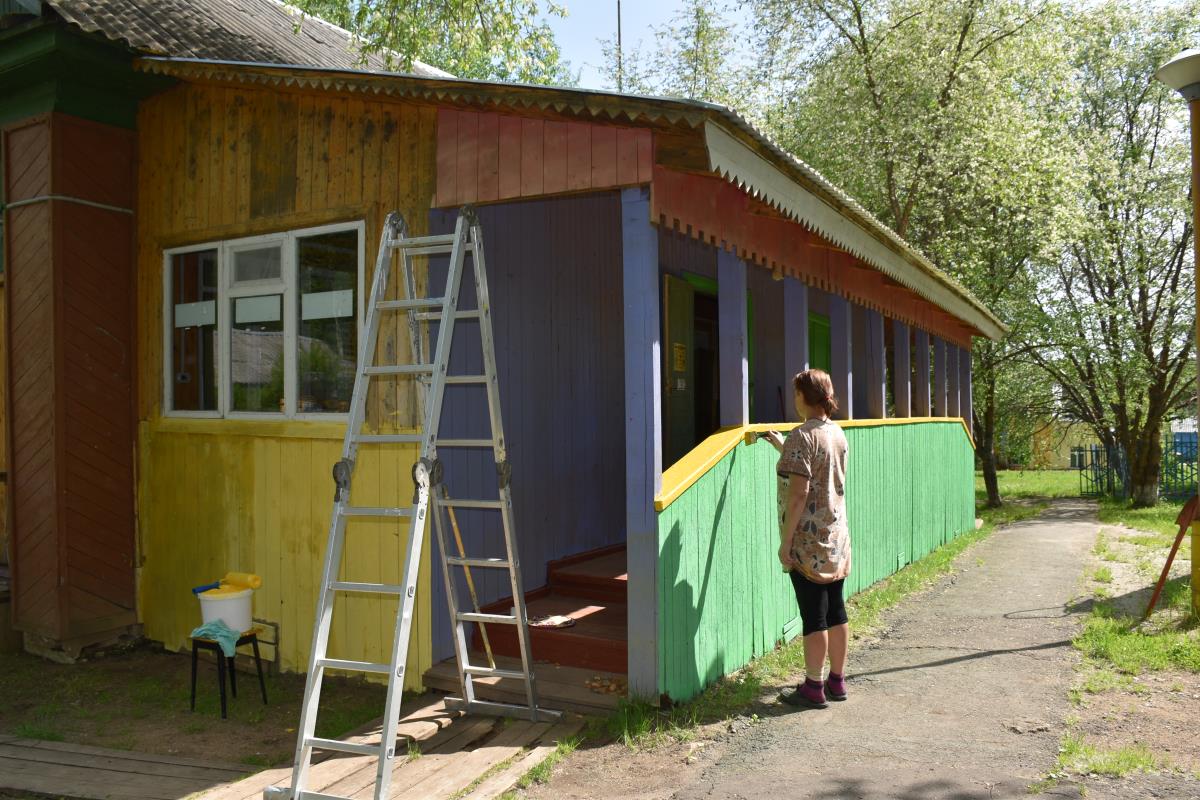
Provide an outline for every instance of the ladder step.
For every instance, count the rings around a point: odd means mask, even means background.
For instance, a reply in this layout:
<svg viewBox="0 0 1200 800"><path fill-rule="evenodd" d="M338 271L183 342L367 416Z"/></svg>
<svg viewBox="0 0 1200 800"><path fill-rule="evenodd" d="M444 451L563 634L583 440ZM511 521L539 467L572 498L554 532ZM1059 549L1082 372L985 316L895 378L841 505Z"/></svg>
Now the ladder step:
<svg viewBox="0 0 1200 800"><path fill-rule="evenodd" d="M337 591L369 593L377 594L400 595L405 593L405 588L401 585L375 583L340 581L330 583L331 588Z"/></svg>
<svg viewBox="0 0 1200 800"><path fill-rule="evenodd" d="M451 556L446 558L447 564L470 567L493 568L501 568L506 569L510 567L510 563L507 559L495 558L471 558L455 557Z"/></svg>
<svg viewBox="0 0 1200 800"><path fill-rule="evenodd" d="M371 366L364 369L364 374L369 375L395 375L432 374L434 371L434 365L430 364L409 364L407 365L399 365Z"/></svg>
<svg viewBox="0 0 1200 800"><path fill-rule="evenodd" d="M454 248L454 244L420 246L420 245L403 244L398 246L403 250L406 255L411 256L446 255L451 254ZM462 246L464 252L471 252L473 248L472 244L464 242Z"/></svg>
<svg viewBox="0 0 1200 800"><path fill-rule="evenodd" d="M441 499L438 501L443 507L448 507L468 509L493 509L498 510L504 507L501 501L469 500Z"/></svg>
<svg viewBox="0 0 1200 800"><path fill-rule="evenodd" d="M439 234L416 237L410 237L402 239L393 239L389 240L389 246L396 247L425 246L451 244L455 241L455 234Z"/></svg>
<svg viewBox="0 0 1200 800"><path fill-rule="evenodd" d="M354 441L361 444L413 443L420 443L422 440L422 434L416 433L408 434L360 434L353 437Z"/></svg>
<svg viewBox="0 0 1200 800"><path fill-rule="evenodd" d="M315 748L353 754L374 756L380 754L380 746L376 744L357 743L313 737L305 740L306 745Z"/></svg>
<svg viewBox="0 0 1200 800"><path fill-rule="evenodd" d="M339 795L334 795L316 792L307 791L303 791L298 794L290 798L290 800L352 800L352 798Z"/></svg>
<svg viewBox="0 0 1200 800"><path fill-rule="evenodd" d="M469 713L522 718L537 721L555 721L561 717L561 712L542 708L532 708L525 706L476 700L470 703L455 697L446 697L445 702L446 710L459 710Z"/></svg>
<svg viewBox="0 0 1200 800"><path fill-rule="evenodd" d="M347 516L364 517L385 517L390 518L411 517L412 513L412 507L369 507L347 506L342 508L342 513Z"/></svg>
<svg viewBox="0 0 1200 800"><path fill-rule="evenodd" d="M448 384L485 384L489 382L486 375L446 375L444 381Z"/></svg>
<svg viewBox="0 0 1200 800"><path fill-rule="evenodd" d="M364 662L349 660L324 658L326 659L318 659L318 665L324 667L344 670L383 674L389 674L391 670L390 664L382 663Z"/></svg>
<svg viewBox="0 0 1200 800"><path fill-rule="evenodd" d="M469 622L491 624L510 624L515 625L519 623L517 617L508 615L471 612L459 612L457 616L460 621Z"/></svg>
<svg viewBox="0 0 1200 800"><path fill-rule="evenodd" d="M458 311L452 315L456 320L469 319L480 319L480 312L477 310ZM440 320L443 316L442 312L421 312L414 315L419 321L433 321Z"/></svg>
<svg viewBox="0 0 1200 800"><path fill-rule="evenodd" d="M465 673L478 677L487 677L510 678L521 680L525 680L527 676L524 672L513 670L509 670L480 666L468 665L464 670Z"/></svg>
<svg viewBox="0 0 1200 800"><path fill-rule="evenodd" d="M376 304L376 308L380 310L404 310L418 308L429 308L440 307L444 305L444 297L438 298L422 298L398 300L384 300L380 301Z"/></svg>

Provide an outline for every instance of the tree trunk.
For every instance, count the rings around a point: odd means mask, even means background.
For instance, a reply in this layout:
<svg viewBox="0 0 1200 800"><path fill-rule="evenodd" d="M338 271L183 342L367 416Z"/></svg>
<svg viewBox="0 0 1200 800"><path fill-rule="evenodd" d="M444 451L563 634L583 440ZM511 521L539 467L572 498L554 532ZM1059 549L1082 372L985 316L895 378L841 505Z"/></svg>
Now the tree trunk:
<svg viewBox="0 0 1200 800"><path fill-rule="evenodd" d="M1127 451L1130 455L1129 461L1130 495L1133 508L1142 508L1155 506L1158 502L1159 481L1161 468L1162 450L1161 432L1158 423L1144 427Z"/></svg>
<svg viewBox="0 0 1200 800"><path fill-rule="evenodd" d="M1003 504L998 487L997 460L994 447L995 429L995 411L994 392L987 392L982 418L975 421L977 444L987 496L986 508L998 508Z"/></svg>

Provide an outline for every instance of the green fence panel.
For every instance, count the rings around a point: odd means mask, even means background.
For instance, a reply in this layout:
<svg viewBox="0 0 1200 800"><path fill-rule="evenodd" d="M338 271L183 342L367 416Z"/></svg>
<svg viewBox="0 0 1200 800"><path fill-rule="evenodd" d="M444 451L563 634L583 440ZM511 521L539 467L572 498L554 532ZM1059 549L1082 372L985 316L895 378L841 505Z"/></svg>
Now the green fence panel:
<svg viewBox="0 0 1200 800"><path fill-rule="evenodd" d="M775 450L764 442L752 446L740 443L658 515L659 563L659 688L675 701L691 698L718 678L741 667L800 631L792 586L777 561ZM847 501L853 556L847 594L857 593L974 527L973 449L960 422L938 422L846 428L850 449L847 480Z"/></svg>

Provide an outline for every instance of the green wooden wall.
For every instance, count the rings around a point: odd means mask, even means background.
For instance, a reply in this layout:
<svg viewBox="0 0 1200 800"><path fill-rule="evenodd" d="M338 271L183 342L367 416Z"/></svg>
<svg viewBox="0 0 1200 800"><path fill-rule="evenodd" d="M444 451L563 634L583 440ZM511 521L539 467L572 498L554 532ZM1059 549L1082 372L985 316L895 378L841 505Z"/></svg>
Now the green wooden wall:
<svg viewBox="0 0 1200 800"><path fill-rule="evenodd" d="M721 676L735 670L799 632L799 621L791 584L777 562L775 449L764 442L750 446L740 443L658 516L659 691L678 701L690 698ZM850 449L846 492L854 558L846 593L858 592L974 526L973 450L961 423L941 421L846 428Z"/></svg>

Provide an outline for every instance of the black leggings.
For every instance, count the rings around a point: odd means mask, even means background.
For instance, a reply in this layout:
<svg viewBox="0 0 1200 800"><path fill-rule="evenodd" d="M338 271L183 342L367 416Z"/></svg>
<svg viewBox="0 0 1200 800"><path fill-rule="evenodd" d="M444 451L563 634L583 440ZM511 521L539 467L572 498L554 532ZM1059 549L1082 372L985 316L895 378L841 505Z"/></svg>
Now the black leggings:
<svg viewBox="0 0 1200 800"><path fill-rule="evenodd" d="M806 578L797 570L788 572L792 581L803 624L803 632L805 636L827 630L831 627L848 623L848 619L843 599L843 589L844 579L824 584L814 582Z"/></svg>

